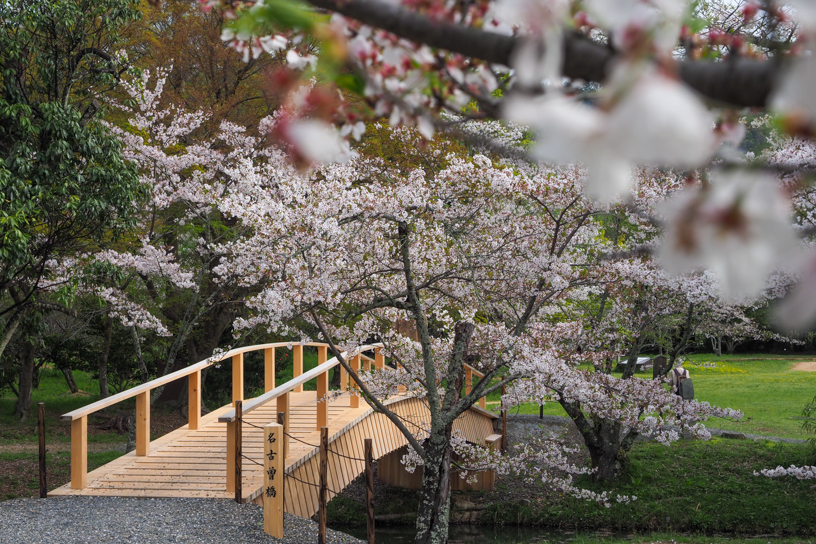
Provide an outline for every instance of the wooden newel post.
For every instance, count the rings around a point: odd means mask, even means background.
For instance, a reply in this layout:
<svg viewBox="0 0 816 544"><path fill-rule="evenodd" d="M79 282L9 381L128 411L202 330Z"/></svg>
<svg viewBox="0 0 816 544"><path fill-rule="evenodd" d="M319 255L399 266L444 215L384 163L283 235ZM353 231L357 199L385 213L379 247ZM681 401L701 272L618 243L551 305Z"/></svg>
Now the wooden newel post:
<svg viewBox="0 0 816 544"><path fill-rule="evenodd" d="M188 380L188 430L198 430L200 425L201 409L201 372L200 370L189 375Z"/></svg>
<svg viewBox="0 0 816 544"><path fill-rule="evenodd" d="M234 467L235 475L235 500L238 504L242 502L242 401L238 399L235 403L235 410L236 424L234 430L235 435L234 439L235 449L235 463Z"/></svg>
<svg viewBox="0 0 816 544"><path fill-rule="evenodd" d="M47 498L46 466L46 454L45 431L45 408L44 403L40 402L38 404L38 421L39 443L39 484L40 498Z"/></svg>
<svg viewBox="0 0 816 544"><path fill-rule="evenodd" d="M319 498L318 521L319 526L318 531L318 544L326 544L327 513L328 491L327 475L328 459L328 428L324 426L320 430L320 446L319 469Z"/></svg>
<svg viewBox="0 0 816 544"><path fill-rule="evenodd" d="M136 395L136 456L148 456L150 447L150 390Z"/></svg>
<svg viewBox="0 0 816 544"><path fill-rule="evenodd" d="M84 415L71 421L71 489L84 489L87 484L87 416Z"/></svg>
<svg viewBox="0 0 816 544"><path fill-rule="evenodd" d="M264 482L263 495L264 517L264 532L277 539L282 539L284 535L283 519L284 515L284 483L285 479L284 464L284 456L282 450L284 434L282 425L275 423L264 426Z"/></svg>
<svg viewBox="0 0 816 544"><path fill-rule="evenodd" d="M374 486L373 463L373 447L371 438L366 438L364 442L365 473L366 489L366 502L367 532L368 544L375 544L375 531L374 508Z"/></svg>

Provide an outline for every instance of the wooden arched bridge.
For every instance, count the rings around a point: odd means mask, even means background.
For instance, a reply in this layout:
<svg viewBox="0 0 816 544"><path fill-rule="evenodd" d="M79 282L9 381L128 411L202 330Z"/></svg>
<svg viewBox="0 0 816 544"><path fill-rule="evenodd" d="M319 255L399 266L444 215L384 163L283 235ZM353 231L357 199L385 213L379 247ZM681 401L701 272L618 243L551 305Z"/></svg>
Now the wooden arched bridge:
<svg viewBox="0 0 816 544"><path fill-rule="evenodd" d="M49 496L66 495L94 495L98 496L234 498L236 485L236 439L240 438L243 461L239 485L244 501L261 501L264 482L264 426L278 421L278 413L284 413L284 463L286 478L285 511L303 517L312 517L318 510L318 447L321 427L329 428L329 448L340 455L330 455L328 470L329 499L363 472L363 443L366 438L373 439L373 458L378 459L406 445L407 439L383 414L374 412L359 396L341 365L341 391L328 391L329 371L340 363L335 357L327 361L327 345L320 343L276 343L233 349L216 360L204 361L63 415L61 419L71 421L71 482L50 492ZM89 473L87 469L87 422L89 414L136 396L136 449ZM188 424L154 441L150 442L150 391L180 378L187 378L189 402ZM201 371L228 358L232 360L232 398L242 402L240 423L233 405L227 405L201 417ZM497 417L485 410L482 402L461 415L454 425L470 443L493 445L500 436L494 434L492 421ZM428 409L422 398L401 394L383 401L420 438L424 438ZM249 400L244 400L244 353L264 351L265 394ZM385 365L379 345L367 345L350 354L344 352L354 370L376 371ZM291 349L293 353L294 378L283 384L275 385L275 349ZM315 346L318 353L318 367L303 373L303 346ZM473 375L480 376L474 368L466 367L466 389L470 388ZM316 391L303 391L303 384L316 379ZM373 359L364 354L374 351ZM240 425L240 435L234 429Z"/></svg>

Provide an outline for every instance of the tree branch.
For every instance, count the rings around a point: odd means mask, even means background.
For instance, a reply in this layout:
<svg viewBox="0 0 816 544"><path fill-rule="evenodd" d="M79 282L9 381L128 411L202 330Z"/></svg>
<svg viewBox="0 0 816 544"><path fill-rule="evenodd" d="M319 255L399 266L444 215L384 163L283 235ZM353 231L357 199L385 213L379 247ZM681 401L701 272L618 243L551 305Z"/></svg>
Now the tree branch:
<svg viewBox="0 0 816 544"><path fill-rule="evenodd" d="M380 0L306 0L313 6L338 13L413 41L496 64L510 66L512 53L522 39L517 37L501 35L476 28L436 21L426 16ZM683 61L678 63L678 73L684 82L708 99L738 107L764 107L780 69L780 62L773 60L762 61L733 57L723 62L703 61ZM616 53L604 45L595 42L576 32L565 32L563 74L568 78L599 82L604 81L610 73Z"/></svg>

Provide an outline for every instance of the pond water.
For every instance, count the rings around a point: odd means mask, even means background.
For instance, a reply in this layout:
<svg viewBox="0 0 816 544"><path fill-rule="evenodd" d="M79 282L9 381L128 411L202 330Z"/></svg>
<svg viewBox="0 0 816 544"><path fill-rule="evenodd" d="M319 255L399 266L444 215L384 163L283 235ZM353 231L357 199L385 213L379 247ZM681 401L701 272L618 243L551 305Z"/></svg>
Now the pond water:
<svg viewBox="0 0 816 544"><path fill-rule="evenodd" d="M461 526L450 526L449 537L451 541L472 544L523 544L536 543L545 539L551 543L566 542L574 538L574 534L564 534L538 528L507 526L491 526L459 525ZM376 538L378 543L389 544L408 544L413 542L415 531L412 526L377 526L376 531ZM365 526L345 527L337 526L332 528L364 540L367 538Z"/></svg>

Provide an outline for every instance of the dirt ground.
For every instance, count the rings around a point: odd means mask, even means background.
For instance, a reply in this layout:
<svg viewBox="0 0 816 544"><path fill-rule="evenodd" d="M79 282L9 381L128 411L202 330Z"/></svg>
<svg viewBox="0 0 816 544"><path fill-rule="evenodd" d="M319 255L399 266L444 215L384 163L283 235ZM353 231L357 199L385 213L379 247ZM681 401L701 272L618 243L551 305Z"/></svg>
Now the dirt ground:
<svg viewBox="0 0 816 544"><path fill-rule="evenodd" d="M806 371L811 372L816 372L816 362L800 362L795 364L792 368L792 370Z"/></svg>

